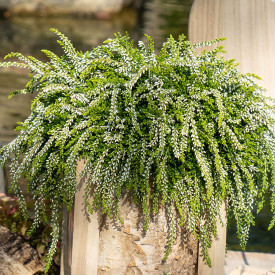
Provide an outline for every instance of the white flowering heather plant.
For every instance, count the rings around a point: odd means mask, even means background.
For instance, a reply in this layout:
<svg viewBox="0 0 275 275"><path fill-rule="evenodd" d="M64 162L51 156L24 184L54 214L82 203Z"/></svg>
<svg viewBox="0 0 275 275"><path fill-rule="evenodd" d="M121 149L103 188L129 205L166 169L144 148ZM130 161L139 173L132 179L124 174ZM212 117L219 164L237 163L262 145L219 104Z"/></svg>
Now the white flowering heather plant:
<svg viewBox="0 0 275 275"><path fill-rule="evenodd" d="M252 76L238 73L235 62L218 56L223 47L197 54L195 48L218 42L222 39L193 45L182 36L176 41L172 36L165 42L159 54L155 54L153 40L147 35L148 45L140 41L136 49L127 35L119 35L86 53L76 51L69 40L57 30L53 30L60 38L64 53L61 58L49 51L42 50L49 58L49 62L44 63L32 57L25 57L19 53L11 53L6 57L17 57L21 62L11 62L1 63L0 67L15 66L31 69L31 79L23 90L17 91L11 94L39 92L33 102L31 115L18 127L19 136L1 150L3 166L12 155L10 170L12 178L11 187L19 198L22 213L27 212L23 194L17 183L22 175L28 179L28 190L35 200L34 230L45 217L45 201L51 200L52 245L48 253L48 268L54 253L59 235L59 210L63 203L71 208L76 190L76 168L78 159L85 159L85 166L80 176L88 173L85 201L89 211L98 210L120 220L118 204L122 195L122 189L128 190L134 203L141 204L144 217L144 230L148 228L151 214L157 213L161 203L167 208L169 232L166 257L170 251L177 234L177 227L185 225L202 245L205 258L211 265L207 251L216 232L217 219L223 222L220 213L221 203L226 202L228 215L236 220L238 237L243 248L246 243L253 218L252 210L255 204L260 211L267 193L271 192L271 211L275 214L274 149L274 125L272 104L268 104L262 89L253 82ZM88 203L92 188L94 192L93 204ZM274 215L269 228L275 223Z"/></svg>

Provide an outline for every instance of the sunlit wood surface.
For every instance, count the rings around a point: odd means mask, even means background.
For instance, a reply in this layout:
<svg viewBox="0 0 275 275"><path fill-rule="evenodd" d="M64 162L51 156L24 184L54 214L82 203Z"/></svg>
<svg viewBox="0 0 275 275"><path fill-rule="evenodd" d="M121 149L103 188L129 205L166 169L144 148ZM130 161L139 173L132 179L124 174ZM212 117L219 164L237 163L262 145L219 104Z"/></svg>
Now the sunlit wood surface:
<svg viewBox="0 0 275 275"><path fill-rule="evenodd" d="M268 90L268 95L275 98L275 0L195 0L192 7L189 22L189 39L193 42L199 42L213 39L219 37L227 37L228 39L222 43L227 51L226 57L235 59L240 63L239 70L243 73L251 72L260 76L263 81L256 81Z"/></svg>
<svg viewBox="0 0 275 275"><path fill-rule="evenodd" d="M210 40L220 37L225 37L229 38L221 43L227 52L224 56L229 59L236 59L240 64L238 68L240 72L245 73L249 72L259 75L263 80L255 81L268 90L267 95L271 96L275 98L275 1L269 0L195 0L192 7L189 19L189 39L193 43ZM225 228L218 227L218 239L214 241L209 253L214 267L210 268L204 264L202 257L199 257L198 270L198 275L215 275L224 274L223 268L225 257L225 253L226 233Z"/></svg>

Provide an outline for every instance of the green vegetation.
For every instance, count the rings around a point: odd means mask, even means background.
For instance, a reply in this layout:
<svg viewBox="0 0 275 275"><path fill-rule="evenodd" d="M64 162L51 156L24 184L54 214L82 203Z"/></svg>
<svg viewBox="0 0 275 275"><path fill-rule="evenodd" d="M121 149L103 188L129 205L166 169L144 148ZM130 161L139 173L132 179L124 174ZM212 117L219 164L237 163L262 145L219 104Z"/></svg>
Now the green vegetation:
<svg viewBox="0 0 275 275"><path fill-rule="evenodd" d="M35 200L35 215L33 230L46 220L45 207L46 201L50 201L52 232L52 244L48 252L48 268L54 253L59 236L59 210L63 203L71 208L76 190L76 168L78 159L85 159L85 166L80 176L88 173L85 200L87 207L91 212L96 210L120 220L118 202L125 187L134 202L142 205L145 231L150 221L150 214L158 211L160 204L166 205L168 213L169 237L167 241L167 258L176 237L178 226L186 226L202 244L205 258L211 265L207 251L211 244L211 236L216 234L216 222L220 217L220 205L226 200L228 215L236 220L237 234L243 248L246 243L250 226L253 222L252 210L255 203L260 211L265 202L265 193L271 192L270 209L275 213L274 150L274 131L273 108L264 95L262 89L253 82L252 75L243 75L238 72L234 61L219 57L222 47L200 54L196 53L195 48L216 43L222 39L193 45L182 36L176 41L172 36L165 42L159 54L155 55L153 40L147 35L148 47L141 41L136 49L127 35L120 35L87 53L77 52L69 40L57 30L52 30L61 38L59 42L65 51L61 58L49 51L43 50L51 61L44 63L32 57L25 57L19 53L11 53L6 57L16 57L23 62L2 62L0 67L15 66L31 69L31 79L23 90L17 91L11 94L38 92L32 104L32 113L18 128L19 136L0 151L3 156L1 160L2 165L12 156L10 172L12 177L11 187L17 195L22 213L26 213L26 205L23 194L17 183L22 175L29 180L28 189ZM92 205L88 202L92 189L94 198ZM275 223L275 216L269 227Z"/></svg>

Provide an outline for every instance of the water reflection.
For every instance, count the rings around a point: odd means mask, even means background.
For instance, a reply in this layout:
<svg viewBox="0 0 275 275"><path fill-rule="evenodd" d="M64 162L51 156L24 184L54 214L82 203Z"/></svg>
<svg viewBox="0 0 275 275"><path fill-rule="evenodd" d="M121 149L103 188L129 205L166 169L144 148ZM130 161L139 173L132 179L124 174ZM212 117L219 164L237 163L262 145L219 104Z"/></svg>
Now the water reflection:
<svg viewBox="0 0 275 275"><path fill-rule="evenodd" d="M178 0L155 0L153 1L148 1L145 6L147 10L146 11L143 16L144 26L144 33L151 35L154 39L156 47L159 48L166 39L172 34L176 38L182 33L188 36L188 20L193 1L194 0L184 0L186 1Z"/></svg>
<svg viewBox="0 0 275 275"><path fill-rule="evenodd" d="M120 18L115 18L111 21L99 21L87 19L67 18L12 18L9 20L0 20L0 60L8 53L12 51L17 52L21 52L27 55L32 55L40 59L45 59L45 55L41 53L41 49L48 49L60 55L62 51L61 47L56 43L57 37L48 30L51 28L57 28L62 32L68 35L77 49L85 51L90 50L95 46L101 43L108 38L113 36L114 32L125 32L127 29L130 33L135 31L137 19L137 15L134 10L130 10L121 14ZM0 141L5 144L12 140L17 134L14 130L18 122L23 120L30 114L30 103L33 97L32 95L20 95L8 100L8 96L11 91L24 88L28 78L28 71L11 69L5 70L1 69L0 74Z"/></svg>
<svg viewBox="0 0 275 275"><path fill-rule="evenodd" d="M16 137L17 133L13 129L17 126L17 122L24 118L28 116L30 112L30 105L33 95L19 95L10 100L7 99L11 91L23 88L26 84L28 79L26 73L15 72L11 72L7 71L0 74L0 83L1 87L0 92L0 141L4 144L8 143L12 138Z"/></svg>
<svg viewBox="0 0 275 275"><path fill-rule="evenodd" d="M5 54L11 51L18 51L26 54L30 54L40 58L44 57L41 52L41 49L48 49L61 54L62 52L60 48L57 44L54 35L48 30L51 28L57 28L63 33L68 35L73 42L75 47L84 51L91 50L91 48L100 44L109 37L113 37L114 33L119 31L124 33L127 30L130 34L134 33L137 26L138 13L131 9L121 14L119 18L115 17L110 21L75 18L32 18L18 17L0 21L0 31L1 39L0 41L1 57Z"/></svg>

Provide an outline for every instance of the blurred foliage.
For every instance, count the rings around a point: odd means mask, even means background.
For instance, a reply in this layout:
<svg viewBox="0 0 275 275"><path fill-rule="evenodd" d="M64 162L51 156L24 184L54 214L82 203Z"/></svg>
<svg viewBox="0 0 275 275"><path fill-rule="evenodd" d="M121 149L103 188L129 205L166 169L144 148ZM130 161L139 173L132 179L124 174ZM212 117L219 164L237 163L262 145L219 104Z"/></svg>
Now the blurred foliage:
<svg viewBox="0 0 275 275"><path fill-rule="evenodd" d="M255 217L255 226L252 226L249 233L249 238L246 247L246 251L251 252L275 253L275 248L273 244L275 243L275 228L268 230L269 222L272 218L272 213L269 207L270 199L270 195L267 195L266 199L266 203L258 214L256 208L252 211ZM237 250L237 251L241 250L241 245L240 247L239 241L236 235L237 227L236 229L236 224L232 218L229 228L227 230L227 249L232 250Z"/></svg>

